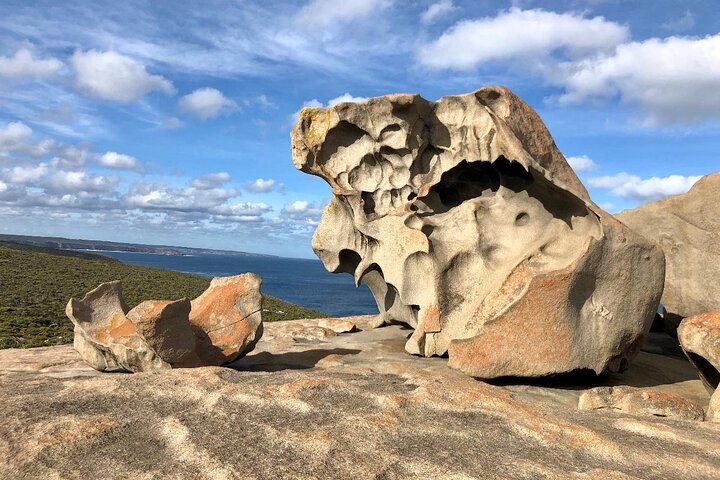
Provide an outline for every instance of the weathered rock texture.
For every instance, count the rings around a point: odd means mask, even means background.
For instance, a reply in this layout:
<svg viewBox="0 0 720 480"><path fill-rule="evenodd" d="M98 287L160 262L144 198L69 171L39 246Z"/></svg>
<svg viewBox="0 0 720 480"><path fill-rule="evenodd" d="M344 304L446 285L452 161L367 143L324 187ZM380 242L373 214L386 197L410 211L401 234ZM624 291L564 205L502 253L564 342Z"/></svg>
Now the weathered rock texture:
<svg viewBox="0 0 720 480"><path fill-rule="evenodd" d="M220 365L233 361L252 350L262 334L260 278L252 273L238 276L215 278L205 292L195 300L160 301L154 300L143 302L130 311L123 300L120 281L105 283L89 293L81 300L70 299L65 312L75 326L74 347L93 368L102 371L116 371L121 370L133 372L168 369L172 367L196 367L202 365Z"/></svg>
<svg viewBox="0 0 720 480"><path fill-rule="evenodd" d="M578 406L579 410L593 410L612 409L633 415L665 417L670 418L701 421L704 417L704 411L698 404L677 394L625 386L623 387L597 387L583 392L579 399Z"/></svg>
<svg viewBox="0 0 720 480"><path fill-rule="evenodd" d="M710 312L683 319L678 330L678 338L683 350L692 364L697 368L700 378L708 391L714 392L709 405L706 417L710 421L720 422L720 363L720 312Z"/></svg>
<svg viewBox="0 0 720 480"><path fill-rule="evenodd" d="M720 310L720 172L703 177L695 184L688 193L669 197L617 215L620 220L637 232L658 243L665 253L667 264L665 286L661 301L669 313L682 317L686 317L710 311Z"/></svg>
<svg viewBox="0 0 720 480"><path fill-rule="evenodd" d="M293 340L298 331L319 328L317 320L267 323L264 336L252 353L225 368L170 369L159 374L105 375L89 368L70 347L0 351L0 476L4 480L29 479L332 479L336 478L381 479L684 479L720 479L720 425L652 416L635 416L615 410L578 411L576 407L583 390L598 386L633 385L659 392L679 394L705 405L709 396L686 358L640 352L624 374L611 374L585 383L537 380L535 385L506 384L502 386L477 381L447 367L447 359L410 357L403 350L407 331L398 326L370 330L367 318L353 318L361 332L330 336L312 343Z"/></svg>
<svg viewBox="0 0 720 480"><path fill-rule="evenodd" d="M595 206L535 112L505 88L488 87L466 95L444 97L436 102L405 94L373 98L358 104L344 103L328 109L304 108L292 133L292 160L299 170L325 178L334 193L313 238L313 248L329 271L349 273L369 286L381 312L378 323L402 322L416 329L405 346L408 352L427 356L449 354L451 365L476 377L540 376L579 369L620 370L636 353L653 318L663 288L664 260L660 249Z"/></svg>

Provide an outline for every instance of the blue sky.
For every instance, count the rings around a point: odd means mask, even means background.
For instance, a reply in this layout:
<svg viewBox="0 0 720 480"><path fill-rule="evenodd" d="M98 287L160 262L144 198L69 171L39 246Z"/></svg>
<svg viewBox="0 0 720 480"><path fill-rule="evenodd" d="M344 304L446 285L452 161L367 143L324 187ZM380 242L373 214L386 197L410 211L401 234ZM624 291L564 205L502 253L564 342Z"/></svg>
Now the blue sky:
<svg viewBox="0 0 720 480"><path fill-rule="evenodd" d="M323 180L295 171L289 155L289 134L296 112L305 105L324 105L398 92L417 92L429 99L471 91L485 84L507 85L540 113L564 154L568 156L597 203L613 212L687 190L700 176L720 169L720 2L713 0L458 1L322 0L263 2L0 1L0 232L217 248L311 258L310 238L330 193Z"/></svg>

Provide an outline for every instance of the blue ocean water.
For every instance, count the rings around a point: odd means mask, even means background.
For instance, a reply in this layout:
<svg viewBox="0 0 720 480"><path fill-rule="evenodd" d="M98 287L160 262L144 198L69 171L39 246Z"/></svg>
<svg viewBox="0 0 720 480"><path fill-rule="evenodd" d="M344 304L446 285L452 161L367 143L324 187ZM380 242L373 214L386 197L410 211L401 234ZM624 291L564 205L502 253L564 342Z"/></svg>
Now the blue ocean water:
<svg viewBox="0 0 720 480"><path fill-rule="evenodd" d="M350 274L334 274L327 272L319 260L271 257L212 254L201 254L190 256L180 256L145 253L106 251L102 254L113 257L127 264L156 267L183 272L199 274L210 277L235 275L251 271L263 277L262 292L292 303L319 310L334 316L343 316L378 313L377 307L368 288L363 285L356 289Z"/></svg>

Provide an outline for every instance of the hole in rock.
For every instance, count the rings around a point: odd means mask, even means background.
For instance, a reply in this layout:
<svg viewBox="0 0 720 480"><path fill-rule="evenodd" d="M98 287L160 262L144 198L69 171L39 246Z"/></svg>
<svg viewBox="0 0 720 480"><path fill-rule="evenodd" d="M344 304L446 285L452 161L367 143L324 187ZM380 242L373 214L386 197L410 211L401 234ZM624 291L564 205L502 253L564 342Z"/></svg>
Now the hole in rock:
<svg viewBox="0 0 720 480"><path fill-rule="evenodd" d="M363 191L361 194L361 198L363 203L363 210L366 215L374 213L375 207L375 203L372 192L367 192Z"/></svg>
<svg viewBox="0 0 720 480"><path fill-rule="evenodd" d="M523 168L519 163L510 161L500 156L495 162L480 161L472 162L464 160L451 169L443 173L440 181L431 188L427 195L417 200L423 204L433 213L444 213L467 200L481 196L486 191L497 192L501 185L516 192L526 190L533 181L532 175Z"/></svg>
<svg viewBox="0 0 720 480"><path fill-rule="evenodd" d="M346 249L342 249L339 254L339 264L337 268L332 273L341 273L339 272L354 274L355 271L361 260L360 255L356 252L352 250Z"/></svg>
<svg viewBox="0 0 720 480"><path fill-rule="evenodd" d="M366 131L355 125L342 119L336 126L329 130L323 143L322 156L325 162L329 159L341 148L345 148L351 145L365 136L368 135Z"/></svg>
<svg viewBox="0 0 720 480"><path fill-rule="evenodd" d="M515 225L518 226L522 226L527 225L529 221L529 217L528 213L524 212L518 213L515 219Z"/></svg>
<svg viewBox="0 0 720 480"><path fill-rule="evenodd" d="M720 383L720 373L708 360L701 356L691 352L687 352L692 362L700 371L712 388L717 388Z"/></svg>

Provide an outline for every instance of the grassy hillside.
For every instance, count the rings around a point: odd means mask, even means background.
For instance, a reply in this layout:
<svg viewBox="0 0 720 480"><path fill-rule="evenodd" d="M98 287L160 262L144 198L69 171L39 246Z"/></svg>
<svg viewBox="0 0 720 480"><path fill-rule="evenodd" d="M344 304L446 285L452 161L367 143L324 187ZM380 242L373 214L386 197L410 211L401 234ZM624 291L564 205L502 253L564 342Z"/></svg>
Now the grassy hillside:
<svg viewBox="0 0 720 480"><path fill-rule="evenodd" d="M210 280L205 277L160 269L125 265L114 259L92 254L56 251L40 248L6 244L0 244L0 348L47 346L72 342L72 325L63 312L70 297L80 298L101 283L120 279L123 283L123 295L130 308L147 299L175 299L185 297L194 298L206 289ZM320 312L295 305L265 295L263 321L274 321L328 316Z"/></svg>

